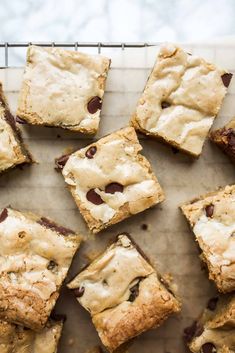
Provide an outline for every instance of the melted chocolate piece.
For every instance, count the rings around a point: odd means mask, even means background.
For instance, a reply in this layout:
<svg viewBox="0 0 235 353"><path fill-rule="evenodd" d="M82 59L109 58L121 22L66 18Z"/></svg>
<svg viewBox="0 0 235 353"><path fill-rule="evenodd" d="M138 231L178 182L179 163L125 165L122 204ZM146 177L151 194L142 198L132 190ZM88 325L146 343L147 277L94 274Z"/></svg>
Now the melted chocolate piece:
<svg viewBox="0 0 235 353"><path fill-rule="evenodd" d="M148 225L146 224L142 224L141 227L141 229L145 231L148 230Z"/></svg>
<svg viewBox="0 0 235 353"><path fill-rule="evenodd" d="M230 131L227 135L228 144L230 147L235 148L235 131L231 129L233 131Z"/></svg>
<svg viewBox="0 0 235 353"><path fill-rule="evenodd" d="M119 192L123 192L124 187L122 187L124 186L116 182L112 182L114 183L111 183L107 185L106 184L105 191L106 193L115 194L113 193Z"/></svg>
<svg viewBox="0 0 235 353"><path fill-rule="evenodd" d="M27 124L27 121L26 121L20 117L18 116L16 116L16 119L15 119L17 123L22 124Z"/></svg>
<svg viewBox="0 0 235 353"><path fill-rule="evenodd" d="M164 109L165 109L171 106L171 104L170 103L166 101L162 101L161 104L161 108Z"/></svg>
<svg viewBox="0 0 235 353"><path fill-rule="evenodd" d="M40 217L42 218L37 222L41 225L47 228L57 232L58 233L64 235L75 234L75 232L67 228L60 226L59 226L54 222L44 217Z"/></svg>
<svg viewBox="0 0 235 353"><path fill-rule="evenodd" d="M218 300L218 297L214 297L212 298L208 301L207 308L212 311L214 311L216 308Z"/></svg>
<svg viewBox="0 0 235 353"><path fill-rule="evenodd" d="M97 151L97 147L96 146L92 146L89 148L88 149L85 154L88 159L92 159Z"/></svg>
<svg viewBox="0 0 235 353"><path fill-rule="evenodd" d="M56 165L58 169L62 170L64 167L70 156L70 154L66 154L68 155L64 155L56 159L55 160Z"/></svg>
<svg viewBox="0 0 235 353"><path fill-rule="evenodd" d="M78 298L83 296L84 292L85 292L85 288L83 287L79 287L75 289L73 289L73 291L76 297L78 297Z"/></svg>
<svg viewBox="0 0 235 353"><path fill-rule="evenodd" d="M0 223L4 221L8 216L8 211L5 207L5 210L4 208L0 216Z"/></svg>
<svg viewBox="0 0 235 353"><path fill-rule="evenodd" d="M213 215L214 209L214 205L213 204L209 204L211 205L207 205L205 208L206 214L206 216L211 218Z"/></svg>
<svg viewBox="0 0 235 353"><path fill-rule="evenodd" d="M200 351L202 353L216 353L217 351L216 346L212 343L208 342L208 343L203 344Z"/></svg>
<svg viewBox="0 0 235 353"><path fill-rule="evenodd" d="M178 149L175 147L171 147L173 153L175 154L179 153L179 149Z"/></svg>
<svg viewBox="0 0 235 353"><path fill-rule="evenodd" d="M225 87L228 87L232 78L233 74L229 73L226 73L222 75L221 78Z"/></svg>
<svg viewBox="0 0 235 353"><path fill-rule="evenodd" d="M133 302L139 294L139 284L141 280L139 280L134 286L130 288L130 295L128 299L129 302Z"/></svg>
<svg viewBox="0 0 235 353"><path fill-rule="evenodd" d="M104 202L100 196L100 195L96 193L95 189L91 189L87 192L86 196L87 200L96 205L100 205L100 204L104 203Z"/></svg>
<svg viewBox="0 0 235 353"><path fill-rule="evenodd" d="M53 270L58 266L56 262L52 260L51 260L48 265L47 268L48 270L52 271Z"/></svg>
<svg viewBox="0 0 235 353"><path fill-rule="evenodd" d="M203 331L203 327L201 325L200 326L196 320L192 325L184 329L184 338L186 342L190 342L194 337L197 337L201 335Z"/></svg>
<svg viewBox="0 0 235 353"><path fill-rule="evenodd" d="M94 114L99 110L101 110L102 106L102 101L100 97L96 96L94 97L88 102L87 107L88 111L90 114Z"/></svg>

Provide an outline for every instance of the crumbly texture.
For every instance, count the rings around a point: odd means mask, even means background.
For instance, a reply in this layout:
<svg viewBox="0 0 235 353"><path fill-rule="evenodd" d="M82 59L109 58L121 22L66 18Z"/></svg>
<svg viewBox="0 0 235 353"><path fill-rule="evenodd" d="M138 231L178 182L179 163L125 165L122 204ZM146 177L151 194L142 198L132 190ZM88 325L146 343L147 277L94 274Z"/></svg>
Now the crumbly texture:
<svg viewBox="0 0 235 353"><path fill-rule="evenodd" d="M50 320L47 325L43 330L38 333L29 329L24 328L24 327L8 323L4 321L0 321L0 353L5 353L56 353L59 340L61 335L63 324L62 322L54 322Z"/></svg>
<svg viewBox="0 0 235 353"><path fill-rule="evenodd" d="M195 200L188 204L182 206L181 208L191 227L194 233L199 246L202 250L201 259L207 264L209 271L209 277L214 281L221 292L229 292L235 290L235 204L235 185L232 185L201 197L197 200Z"/></svg>
<svg viewBox="0 0 235 353"><path fill-rule="evenodd" d="M226 93L229 82L223 83L222 77L230 82L231 76L225 70L218 68L212 64L208 63L201 58L190 54L173 44L164 44L160 49L156 62L150 75L145 88L140 98L135 112L131 121L132 125L138 130L145 134L159 139L197 158L201 153L204 141L221 106L224 97Z"/></svg>
<svg viewBox="0 0 235 353"><path fill-rule="evenodd" d="M29 153L26 149L23 143L19 129L16 126L14 118L11 114L10 110L3 92L2 85L0 82L0 173L21 164L29 163L33 162Z"/></svg>
<svg viewBox="0 0 235 353"><path fill-rule="evenodd" d="M210 135L210 139L228 155L233 163L235 163L235 119L234 117L231 121L222 128L212 131Z"/></svg>
<svg viewBox="0 0 235 353"><path fill-rule="evenodd" d="M117 241L110 246L104 253L91 263L88 267L75 277L68 287L73 290L78 300L83 307L90 312L94 324L103 343L109 351L113 351L125 342L145 331L151 328L158 326L171 314L180 310L180 304L173 294L166 288L154 269L140 252L135 245L126 234L118 235Z"/></svg>
<svg viewBox="0 0 235 353"><path fill-rule="evenodd" d="M235 299L234 295L230 296L226 296L218 301L217 306L214 310L206 309L203 314L201 318L197 321L197 333L192 339L189 343L190 350L194 353L235 353Z"/></svg>
<svg viewBox="0 0 235 353"><path fill-rule="evenodd" d="M140 212L164 200L164 194L146 158L139 154L142 148L138 141L134 128L127 127L109 135L86 147L70 155L64 167L62 172L66 182L89 228L95 233L132 215ZM92 158L87 157L88 153L93 149L96 151Z"/></svg>
<svg viewBox="0 0 235 353"><path fill-rule="evenodd" d="M104 87L111 60L100 55L90 55L80 52L64 50L59 48L44 48L36 46L29 46L27 54L27 60L18 106L17 115L28 123L36 125L44 125L60 127L71 130L89 134L94 134L97 130L99 125L101 104L104 93ZM89 103L94 98L93 103Z"/></svg>
<svg viewBox="0 0 235 353"><path fill-rule="evenodd" d="M59 294L59 290L70 266L73 257L79 245L81 240L80 236L65 228L58 226L50 220L28 213L22 213L12 209L8 208L3 210L0 216L0 241L1 245L0 252L0 318L35 330L39 330L44 327Z"/></svg>

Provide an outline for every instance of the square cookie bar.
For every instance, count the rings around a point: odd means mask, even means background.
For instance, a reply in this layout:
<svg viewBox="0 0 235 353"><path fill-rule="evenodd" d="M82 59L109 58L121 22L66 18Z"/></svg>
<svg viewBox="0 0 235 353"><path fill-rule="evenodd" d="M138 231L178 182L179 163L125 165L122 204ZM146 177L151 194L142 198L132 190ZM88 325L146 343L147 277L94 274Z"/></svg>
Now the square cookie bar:
<svg viewBox="0 0 235 353"><path fill-rule="evenodd" d="M199 246L202 252L201 257L203 261L207 264L209 272L209 278L215 282L220 292L230 292L235 290L235 185L232 185L201 197L181 207L183 213L189 222L194 233Z"/></svg>
<svg viewBox="0 0 235 353"><path fill-rule="evenodd" d="M103 344L106 346L109 351L113 351L122 344L130 339L151 328L158 326L171 314L180 310L180 304L173 294L164 284L160 277L144 255L140 250L126 234L121 234L113 244L84 270L78 274L68 286L73 291L81 305L90 312L94 324Z"/></svg>
<svg viewBox="0 0 235 353"><path fill-rule="evenodd" d="M191 351L194 353L231 353L235 352L235 296L234 295L217 298L213 298L209 301L208 306L199 320L193 323L193 325L185 330L185 338Z"/></svg>
<svg viewBox="0 0 235 353"><path fill-rule="evenodd" d="M8 106L6 99L4 95L1 82L0 85L0 174L10 168L12 168L18 165L32 162L31 157L24 145L21 136L19 129L16 126L14 118L11 113Z"/></svg>
<svg viewBox="0 0 235 353"><path fill-rule="evenodd" d="M210 135L210 139L228 155L233 163L235 163L235 119L234 117L231 121L222 128L212 131Z"/></svg>
<svg viewBox="0 0 235 353"><path fill-rule="evenodd" d="M56 160L57 166L62 169L63 176L89 228L95 233L132 215L140 212L164 200L163 192L146 158L139 154L142 148L137 138L135 131L132 127L127 127L115 132L68 156L63 156Z"/></svg>
<svg viewBox="0 0 235 353"><path fill-rule="evenodd" d="M37 125L43 125L63 128L88 134L92 134L96 133L99 125L100 117L100 113L105 83L111 60L100 55L90 55L80 52L64 50L59 48L44 48L36 46L29 46L27 54L27 62L23 79L22 87L20 93L17 115L20 119L30 124Z"/></svg>
<svg viewBox="0 0 235 353"><path fill-rule="evenodd" d="M132 118L132 123L135 128L141 132L159 139L197 158L201 153L204 141L220 108L230 82L232 75L224 70L217 67L196 56L190 54L173 44L166 44L161 47L155 64L142 95L139 100L136 110Z"/></svg>
<svg viewBox="0 0 235 353"><path fill-rule="evenodd" d="M53 222L44 217L40 217L30 213L22 213L11 208L7 208L2 211L0 218L0 319L11 322L36 330L42 329L45 325L58 297L60 288L70 266L73 257L80 243L81 238L71 230L57 225Z"/></svg>
<svg viewBox="0 0 235 353"><path fill-rule="evenodd" d="M4 321L0 321L0 353L56 353L59 340L62 332L63 322L55 322L51 320L47 323L45 328L41 331L37 333L29 329L24 328L24 327L8 323Z"/></svg>

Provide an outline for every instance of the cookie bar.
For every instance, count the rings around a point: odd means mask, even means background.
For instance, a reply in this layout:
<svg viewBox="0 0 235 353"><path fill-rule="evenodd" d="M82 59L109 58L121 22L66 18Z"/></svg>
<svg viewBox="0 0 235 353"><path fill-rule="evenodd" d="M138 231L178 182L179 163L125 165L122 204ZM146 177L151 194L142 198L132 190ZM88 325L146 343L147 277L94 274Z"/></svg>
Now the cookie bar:
<svg viewBox="0 0 235 353"><path fill-rule="evenodd" d="M49 219L29 213L24 213L5 207L0 216L0 319L18 324L38 331L44 327L59 294L59 290L70 266L73 257L80 243L81 238L71 230L57 225Z"/></svg>
<svg viewBox="0 0 235 353"><path fill-rule="evenodd" d="M63 156L56 160L57 166L62 169L63 176L89 228L95 233L132 215L140 212L164 200L163 192L146 158L139 154L142 148L137 138L135 131L132 127L127 127L115 132L68 156Z"/></svg>
<svg viewBox="0 0 235 353"><path fill-rule="evenodd" d="M219 111L231 79L233 75L217 67L196 56L190 54L173 44L166 44L161 47L155 64L142 95L139 100L136 110L132 118L132 125L138 130L145 134L159 139L197 158L201 153L204 141L213 123L215 117Z"/></svg>
<svg viewBox="0 0 235 353"><path fill-rule="evenodd" d="M235 118L233 118L229 123L222 128L216 130L210 133L210 140L217 144L217 146L221 148L230 158L235 164Z"/></svg>
<svg viewBox="0 0 235 353"><path fill-rule="evenodd" d="M209 272L209 278L215 282L220 292L229 292L235 290L235 233L235 185L232 185L218 191L208 194L181 207L183 212L189 223L194 233L199 246L202 252L201 255L202 260L207 264Z"/></svg>
<svg viewBox="0 0 235 353"><path fill-rule="evenodd" d="M92 320L101 339L102 343L106 346L109 351L113 351L125 342L145 331L151 328L158 326L171 314L180 310L180 304L173 294L166 287L154 269L133 241L126 234L122 234L117 237L117 241L107 248L107 250L90 264L87 268L78 274L68 286L73 291L81 305L91 314Z"/></svg>
<svg viewBox="0 0 235 353"><path fill-rule="evenodd" d="M105 83L111 60L100 55L90 55L80 52L64 50L59 48L44 48L37 46L29 46L27 54L27 62L20 94L17 115L20 119L30 124L37 125L43 125L63 128L88 134L94 134L98 129L100 118L100 113Z"/></svg>
<svg viewBox="0 0 235 353"><path fill-rule="evenodd" d="M56 353L59 340L62 332L63 322L54 322L50 320L47 324L45 328L41 331L37 333L29 329L24 328L24 327L8 323L4 321L0 321L0 353L20 353L18 352L26 353Z"/></svg>
<svg viewBox="0 0 235 353"><path fill-rule="evenodd" d="M19 129L16 126L14 118L11 113L8 106L7 101L4 95L1 82L0 85L0 173L21 164L29 163L33 162L29 153L26 149L23 143Z"/></svg>
<svg viewBox="0 0 235 353"><path fill-rule="evenodd" d="M213 298L209 301L207 309L204 312L201 318L190 327L185 330L185 338L191 351L194 353L231 353L235 352L235 295L230 296L225 296L222 298Z"/></svg>

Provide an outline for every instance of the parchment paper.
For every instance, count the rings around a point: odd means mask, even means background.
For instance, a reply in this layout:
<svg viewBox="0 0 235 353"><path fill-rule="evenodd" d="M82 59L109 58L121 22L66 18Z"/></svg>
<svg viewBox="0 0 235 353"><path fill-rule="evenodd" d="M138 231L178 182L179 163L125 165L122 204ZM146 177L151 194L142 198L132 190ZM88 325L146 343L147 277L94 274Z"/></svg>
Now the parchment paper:
<svg viewBox="0 0 235 353"><path fill-rule="evenodd" d="M178 353L187 351L182 340L183 329L193 321L201 312L210 296L216 292L214 285L208 280L206 272L202 271L194 238L178 208L180 204L202 194L235 181L234 167L216 146L207 141L201 157L195 161L181 153L174 154L171 148L155 141L141 137L143 153L151 162L154 170L166 194L166 201L158 206L133 217L100 233L95 237L90 235L68 190L61 175L54 170L54 159L70 149L77 149L85 146L92 141L75 133L58 129L21 126L26 143L38 163L22 170L16 169L0 177L0 208L10 205L21 210L29 210L51 218L63 225L79 231L89 239L82 246L74 261L67 280L71 279L94 255L102 251L118 232L128 231L154 262L162 274L170 272L173 276L183 305L181 313L167 320L160 328L149 331L138 337L129 349L129 353ZM157 47L152 48L115 50L102 49L102 54L112 58L112 66L108 77L102 113L102 118L98 137L127 125L156 57ZM56 307L58 313L67 314L67 319L60 344L59 353L83 353L91 347L100 343L98 336L92 324L88 313L78 304L73 295L64 287ZM186 49L226 68L233 72L235 68L235 45L187 45ZM18 92L21 83L23 68L0 69L0 80L2 81L13 112L16 110ZM221 111L213 127L221 126L235 114L235 79L233 79ZM148 226L147 230L142 229L143 224Z"/></svg>

